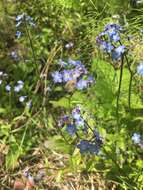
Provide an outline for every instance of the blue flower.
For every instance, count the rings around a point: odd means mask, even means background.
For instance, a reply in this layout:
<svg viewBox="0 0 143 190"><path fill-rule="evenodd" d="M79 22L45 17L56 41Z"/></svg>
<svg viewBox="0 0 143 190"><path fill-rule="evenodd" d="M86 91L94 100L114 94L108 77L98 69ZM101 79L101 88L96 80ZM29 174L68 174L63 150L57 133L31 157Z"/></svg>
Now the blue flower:
<svg viewBox="0 0 143 190"><path fill-rule="evenodd" d="M22 33L21 31L16 31L16 34L15 34L18 39L21 37Z"/></svg>
<svg viewBox="0 0 143 190"><path fill-rule="evenodd" d="M110 29L108 32L108 34L110 38L111 41L115 42L115 43L119 41L120 39L119 33L113 29Z"/></svg>
<svg viewBox="0 0 143 190"><path fill-rule="evenodd" d="M81 65L77 65L75 69L78 70L79 73L82 74L87 74L88 73L87 70L83 64L79 64Z"/></svg>
<svg viewBox="0 0 143 190"><path fill-rule="evenodd" d="M72 71L70 70L64 70L62 71L63 81L66 82L72 80L73 80L72 73Z"/></svg>
<svg viewBox="0 0 143 190"><path fill-rule="evenodd" d="M77 131L76 126L72 124L68 124L66 128L66 130L69 134L70 136L74 136Z"/></svg>
<svg viewBox="0 0 143 190"><path fill-rule="evenodd" d="M93 76L89 76L87 79L88 84L92 84L95 83L95 78L94 80Z"/></svg>
<svg viewBox="0 0 143 190"><path fill-rule="evenodd" d="M76 79L80 77L82 73L77 66L76 68L72 70L72 73L73 79Z"/></svg>
<svg viewBox="0 0 143 190"><path fill-rule="evenodd" d="M28 96L20 96L19 99L20 102L24 102L27 97Z"/></svg>
<svg viewBox="0 0 143 190"><path fill-rule="evenodd" d="M75 60L69 59L68 62L70 65L76 66L81 64L81 61L77 60Z"/></svg>
<svg viewBox="0 0 143 190"><path fill-rule="evenodd" d="M84 126L84 119L80 118L79 118L75 120L75 125L80 126Z"/></svg>
<svg viewBox="0 0 143 190"><path fill-rule="evenodd" d="M11 86L10 85L6 85L5 88L7 92L10 92L11 90Z"/></svg>
<svg viewBox="0 0 143 190"><path fill-rule="evenodd" d="M76 108L72 110L72 115L73 119L77 120L80 119L81 115L80 116L80 111L79 107Z"/></svg>
<svg viewBox="0 0 143 190"><path fill-rule="evenodd" d="M89 144L89 152L92 154L98 154L100 149L100 148L101 147L96 144L91 144L93 143Z"/></svg>
<svg viewBox="0 0 143 190"><path fill-rule="evenodd" d="M58 127L62 127L66 124L69 123L69 116L67 115L65 115L61 117L58 121Z"/></svg>
<svg viewBox="0 0 143 190"><path fill-rule="evenodd" d="M10 55L11 55L11 56L14 60L18 60L18 55L16 51L12 51Z"/></svg>
<svg viewBox="0 0 143 190"><path fill-rule="evenodd" d="M137 66L137 72L138 74L143 76L143 63L141 63L141 64Z"/></svg>
<svg viewBox="0 0 143 190"><path fill-rule="evenodd" d="M82 140L81 139L80 144L76 145L78 146L76 147L80 149L80 152L81 154L86 153L89 151L89 142L86 140Z"/></svg>
<svg viewBox="0 0 143 190"><path fill-rule="evenodd" d="M141 135L137 133L134 133L132 137L132 141L133 140L135 144L139 144L141 141Z"/></svg>
<svg viewBox="0 0 143 190"><path fill-rule="evenodd" d="M14 88L15 93L16 92L21 92L19 91L23 88L24 84L23 81L19 80L17 83L17 84Z"/></svg>
<svg viewBox="0 0 143 190"><path fill-rule="evenodd" d="M114 23L109 23L111 24L107 24L105 27L105 31L112 29L119 30L117 31L122 31L123 29L121 26Z"/></svg>
<svg viewBox="0 0 143 190"><path fill-rule="evenodd" d="M16 23L17 21L16 26L17 27L21 25L23 20L25 19L28 23L29 25L34 26L35 26L35 22L34 24L33 19L31 16L24 15L26 14L24 12L23 14L16 16Z"/></svg>
<svg viewBox="0 0 143 190"><path fill-rule="evenodd" d="M53 79L54 83L62 83L62 74L58 71L56 71L51 74Z"/></svg>
<svg viewBox="0 0 143 190"><path fill-rule="evenodd" d="M80 144L76 145L78 146L76 147L80 149L80 153L83 154L84 153L88 153L88 152L92 154L98 154L100 149L100 146L97 145L86 140L82 140L81 139Z"/></svg>
<svg viewBox="0 0 143 190"><path fill-rule="evenodd" d="M31 26L35 26L35 22L34 24L33 19L31 16L26 16L26 20Z"/></svg>
<svg viewBox="0 0 143 190"><path fill-rule="evenodd" d="M112 44L110 43L108 43L104 41L102 41L100 45L100 49L101 49L106 52L111 53L111 52L114 48Z"/></svg>
<svg viewBox="0 0 143 190"><path fill-rule="evenodd" d="M17 16L16 17L16 21L21 21L24 17L25 14L23 13Z"/></svg>
<svg viewBox="0 0 143 190"><path fill-rule="evenodd" d="M121 57L125 51L125 48L127 48L123 45L121 45L117 47L112 53L112 58L113 60L117 60L121 58Z"/></svg>
<svg viewBox="0 0 143 190"><path fill-rule="evenodd" d="M83 79L81 79L76 83L76 87L78 90L82 90L88 87L88 81Z"/></svg>
<svg viewBox="0 0 143 190"><path fill-rule="evenodd" d="M24 17L25 14L23 12L23 14L16 16L16 23L17 21L16 27L20 26Z"/></svg>

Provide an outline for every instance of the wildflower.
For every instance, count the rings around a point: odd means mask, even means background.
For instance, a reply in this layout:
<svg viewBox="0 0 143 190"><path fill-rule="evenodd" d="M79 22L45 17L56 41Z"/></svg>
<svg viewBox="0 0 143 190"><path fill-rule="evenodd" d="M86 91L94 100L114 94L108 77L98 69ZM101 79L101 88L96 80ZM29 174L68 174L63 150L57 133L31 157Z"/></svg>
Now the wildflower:
<svg viewBox="0 0 143 190"><path fill-rule="evenodd" d="M112 53L112 58L113 60L117 60L121 58L121 57L125 51L125 46L123 45L121 45L117 47Z"/></svg>
<svg viewBox="0 0 143 190"><path fill-rule="evenodd" d="M26 16L26 21L30 24L28 25L35 26L35 22L34 24L33 19L31 16Z"/></svg>
<svg viewBox="0 0 143 190"><path fill-rule="evenodd" d="M98 154L100 149L100 145L99 147L97 144L89 142L90 141L85 140L81 140L80 142L81 143L77 145L77 149L78 147L80 149L80 153L83 154L84 153L88 153L88 152L92 154Z"/></svg>
<svg viewBox="0 0 143 190"><path fill-rule="evenodd" d="M80 119L81 115L80 114L80 110L78 106L77 108L73 109L72 112L72 117L76 120Z"/></svg>
<svg viewBox="0 0 143 190"><path fill-rule="evenodd" d="M88 84L87 80L81 79L77 82L76 87L78 90L82 90L86 88L87 88Z"/></svg>
<svg viewBox="0 0 143 190"><path fill-rule="evenodd" d="M72 71L70 70L63 70L62 72L63 78L64 83L65 82L69 81L73 79L72 75Z"/></svg>
<svg viewBox="0 0 143 190"><path fill-rule="evenodd" d="M139 144L141 141L141 135L137 133L134 133L132 137L132 141L133 140L135 144Z"/></svg>
<svg viewBox="0 0 143 190"><path fill-rule="evenodd" d="M2 76L3 75L3 71L0 71L0 76Z"/></svg>
<svg viewBox="0 0 143 190"><path fill-rule="evenodd" d="M20 26L24 17L24 12L23 14L16 16L16 27Z"/></svg>
<svg viewBox="0 0 143 190"><path fill-rule="evenodd" d="M76 67L76 68L72 70L72 73L73 79L76 79L80 77L82 73L81 72L79 69L79 67Z"/></svg>
<svg viewBox="0 0 143 190"><path fill-rule="evenodd" d="M118 31L122 31L122 27L119 25L114 23L110 23L111 24L107 24L105 27L105 31L112 29L114 29Z"/></svg>
<svg viewBox="0 0 143 190"><path fill-rule="evenodd" d="M10 92L11 90L11 86L10 85L6 85L5 88L7 92Z"/></svg>
<svg viewBox="0 0 143 190"><path fill-rule="evenodd" d="M108 34L110 38L111 41L115 42L115 43L119 41L120 39L119 33L113 29L110 29L108 32Z"/></svg>
<svg viewBox="0 0 143 190"><path fill-rule="evenodd" d="M21 14L17 16L16 17L16 21L21 21L24 17L24 13Z"/></svg>
<svg viewBox="0 0 143 190"><path fill-rule="evenodd" d="M77 70L82 74L87 74L88 73L87 70L83 64L80 64L76 66L76 70Z"/></svg>
<svg viewBox="0 0 143 190"><path fill-rule="evenodd" d="M52 73L52 75L54 83L62 83L62 74L58 71L56 71Z"/></svg>
<svg viewBox="0 0 143 190"><path fill-rule="evenodd" d="M120 17L117 13L116 15L112 15L112 18L115 19L119 19Z"/></svg>
<svg viewBox="0 0 143 190"><path fill-rule="evenodd" d="M94 76L89 76L87 79L88 84L91 84L95 82L94 78L92 77Z"/></svg>
<svg viewBox="0 0 143 190"><path fill-rule="evenodd" d="M84 119L80 118L78 118L77 120L76 118L75 125L80 126L84 126Z"/></svg>
<svg viewBox="0 0 143 190"><path fill-rule="evenodd" d="M19 59L18 58L17 52L16 51L12 51L11 53L11 57L15 60Z"/></svg>
<svg viewBox="0 0 143 190"><path fill-rule="evenodd" d="M76 66L81 64L81 61L77 60L75 60L69 59L68 62L70 65Z"/></svg>
<svg viewBox="0 0 143 190"><path fill-rule="evenodd" d="M35 26L35 22L34 24L33 19L32 17L27 15L24 13L23 14L16 16L16 27L20 26L21 25L23 20L27 21L28 24L32 26Z"/></svg>
<svg viewBox="0 0 143 190"><path fill-rule="evenodd" d="M23 85L25 83L21 80L17 81L18 84L21 85L19 84Z"/></svg>
<svg viewBox="0 0 143 190"><path fill-rule="evenodd" d="M110 43L108 43L104 41L103 40L100 44L100 49L108 53L112 53L111 52L114 48L112 44Z"/></svg>
<svg viewBox="0 0 143 190"><path fill-rule="evenodd" d="M78 146L76 147L80 149L80 153L82 154L88 152L89 148L89 142L86 140L82 140L81 139L80 144L76 145Z"/></svg>
<svg viewBox="0 0 143 190"><path fill-rule="evenodd" d="M143 76L143 63L141 63L141 64L137 66L137 72L138 74Z"/></svg>
<svg viewBox="0 0 143 190"><path fill-rule="evenodd" d="M16 83L18 84L14 87L14 91L16 92L19 92L23 87L24 86L24 82L20 80Z"/></svg>
<svg viewBox="0 0 143 190"><path fill-rule="evenodd" d="M98 146L98 145L94 143L93 145L93 143L89 145L89 152L92 154L98 154L100 150L100 146Z"/></svg>
<svg viewBox="0 0 143 190"><path fill-rule="evenodd" d="M76 126L72 124L68 124L66 128L66 130L69 134L70 136L74 136L77 131Z"/></svg>
<svg viewBox="0 0 143 190"><path fill-rule="evenodd" d="M66 50L67 49L68 49L72 48L74 44L71 42L65 45Z"/></svg>
<svg viewBox="0 0 143 190"><path fill-rule="evenodd" d="M16 31L16 34L15 34L18 39L21 37L22 33L21 31Z"/></svg>
<svg viewBox="0 0 143 190"><path fill-rule="evenodd" d="M66 124L70 123L70 119L68 115L65 115L61 117L58 121L58 127L62 127Z"/></svg>
<svg viewBox="0 0 143 190"><path fill-rule="evenodd" d="M27 97L28 96L20 96L19 99L20 102L24 102Z"/></svg>

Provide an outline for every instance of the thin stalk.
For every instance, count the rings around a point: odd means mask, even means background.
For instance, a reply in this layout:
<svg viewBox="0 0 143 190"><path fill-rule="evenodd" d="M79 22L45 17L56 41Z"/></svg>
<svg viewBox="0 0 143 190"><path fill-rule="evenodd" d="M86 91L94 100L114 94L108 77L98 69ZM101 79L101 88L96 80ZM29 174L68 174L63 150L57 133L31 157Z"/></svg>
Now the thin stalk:
<svg viewBox="0 0 143 190"><path fill-rule="evenodd" d="M128 97L128 104L130 110L131 107L131 95L132 83L133 77L133 73L130 67L130 66L127 55L125 55L125 58L127 63L128 69L130 73L130 79L129 84Z"/></svg>
<svg viewBox="0 0 143 190"><path fill-rule="evenodd" d="M120 75L119 82L118 90L117 97L116 107L116 111L117 119L119 118L119 103L121 88L123 74L123 70L124 60L124 56L122 56L121 61Z"/></svg>
<svg viewBox="0 0 143 190"><path fill-rule="evenodd" d="M28 29L26 21L23 23L25 23L25 27L28 38L31 49L34 62L35 62L36 67L36 71L38 75L40 74L39 71L36 57L33 45L31 37Z"/></svg>
<svg viewBox="0 0 143 190"><path fill-rule="evenodd" d="M128 94L128 104L130 110L131 107L131 96L132 84L133 78L133 74L131 72L130 77L129 87Z"/></svg>

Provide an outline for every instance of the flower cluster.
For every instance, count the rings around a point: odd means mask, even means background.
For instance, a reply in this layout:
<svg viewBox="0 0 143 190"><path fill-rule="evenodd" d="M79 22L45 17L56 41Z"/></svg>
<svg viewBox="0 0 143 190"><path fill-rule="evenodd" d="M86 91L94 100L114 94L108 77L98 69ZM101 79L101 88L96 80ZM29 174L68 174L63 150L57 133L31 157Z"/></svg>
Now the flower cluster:
<svg viewBox="0 0 143 190"><path fill-rule="evenodd" d="M111 55L113 61L115 61L121 59L122 55L125 53L126 49L126 47L125 46L121 44L121 39L120 35L123 30L122 27L116 24L109 24L105 26L104 31L100 33L96 39L96 41L101 50L102 50L107 53Z"/></svg>
<svg viewBox="0 0 143 190"><path fill-rule="evenodd" d="M29 25L31 26L35 26L35 24L32 17L27 15L24 13L21 14L17 16L16 17L16 28L17 28L23 24L24 22ZM16 30L16 34L15 34L18 39L21 37L22 33L22 32L18 30L17 32Z"/></svg>
<svg viewBox="0 0 143 190"><path fill-rule="evenodd" d="M17 16L16 17L16 27L18 27L24 22L22 21L26 21L29 25L34 26L35 26L35 24L32 17L27 15L24 13L21 14Z"/></svg>
<svg viewBox="0 0 143 190"><path fill-rule="evenodd" d="M76 147L79 149L81 154L86 153L98 154L100 150L102 143L102 139L97 131L97 130L91 128L88 124L84 118L83 120L81 109L80 107L77 107L73 109L70 115L65 115L60 118L58 122L58 127L62 128L72 137L77 137L78 141L78 143L76 140ZM87 139L88 134L91 137ZM86 139L85 138L84 136L86 136Z"/></svg>
<svg viewBox="0 0 143 190"><path fill-rule="evenodd" d="M26 99L28 99L28 97L23 95L20 96L19 94L22 90L24 86L24 82L22 80L18 80L14 86L13 85L8 83L6 85L4 81L3 83L4 80L4 76L5 77L8 75L2 71L0 71L0 85L3 85L4 84L5 91L10 94L12 92L16 93L17 95L18 93L18 99L20 103L25 102ZM27 101L29 102L26 102L26 104L29 108L31 105L31 101Z"/></svg>
<svg viewBox="0 0 143 190"><path fill-rule="evenodd" d="M19 57L16 51L12 51L10 54L11 58L12 58L16 61L20 60L19 59Z"/></svg>
<svg viewBox="0 0 143 190"><path fill-rule="evenodd" d="M71 81L75 82L74 83L74 87L79 90L81 90L87 88L90 84L94 83L94 81L93 77L88 75L88 72L84 65L78 60L74 61L76 60L69 59L68 62L63 62L65 61L60 60L58 64L60 65L60 69L59 71L55 71L51 73L52 78L54 83L61 83L66 84Z"/></svg>
<svg viewBox="0 0 143 190"><path fill-rule="evenodd" d="M66 49L70 49L73 48L74 44L71 42L70 42L66 44L65 47Z"/></svg>

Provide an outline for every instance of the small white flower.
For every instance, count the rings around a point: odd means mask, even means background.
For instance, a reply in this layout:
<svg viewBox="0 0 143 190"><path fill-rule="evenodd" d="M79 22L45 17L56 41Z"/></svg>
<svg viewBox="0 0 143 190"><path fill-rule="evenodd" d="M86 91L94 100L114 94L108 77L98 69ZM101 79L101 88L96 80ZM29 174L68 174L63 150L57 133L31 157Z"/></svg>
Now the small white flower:
<svg viewBox="0 0 143 190"><path fill-rule="evenodd" d="M0 76L2 76L3 75L3 71L0 71Z"/></svg>
<svg viewBox="0 0 143 190"><path fill-rule="evenodd" d="M28 96L20 96L19 99L20 102L24 102L27 97Z"/></svg>
<svg viewBox="0 0 143 190"><path fill-rule="evenodd" d="M10 92L11 88L11 86L10 85L6 85L5 87L6 91Z"/></svg>
<svg viewBox="0 0 143 190"><path fill-rule="evenodd" d="M17 81L18 84L23 84L24 86L24 82L21 80Z"/></svg>
<svg viewBox="0 0 143 190"><path fill-rule="evenodd" d="M134 133L132 137L132 141L133 140L135 144L139 144L141 141L141 135L137 133Z"/></svg>

